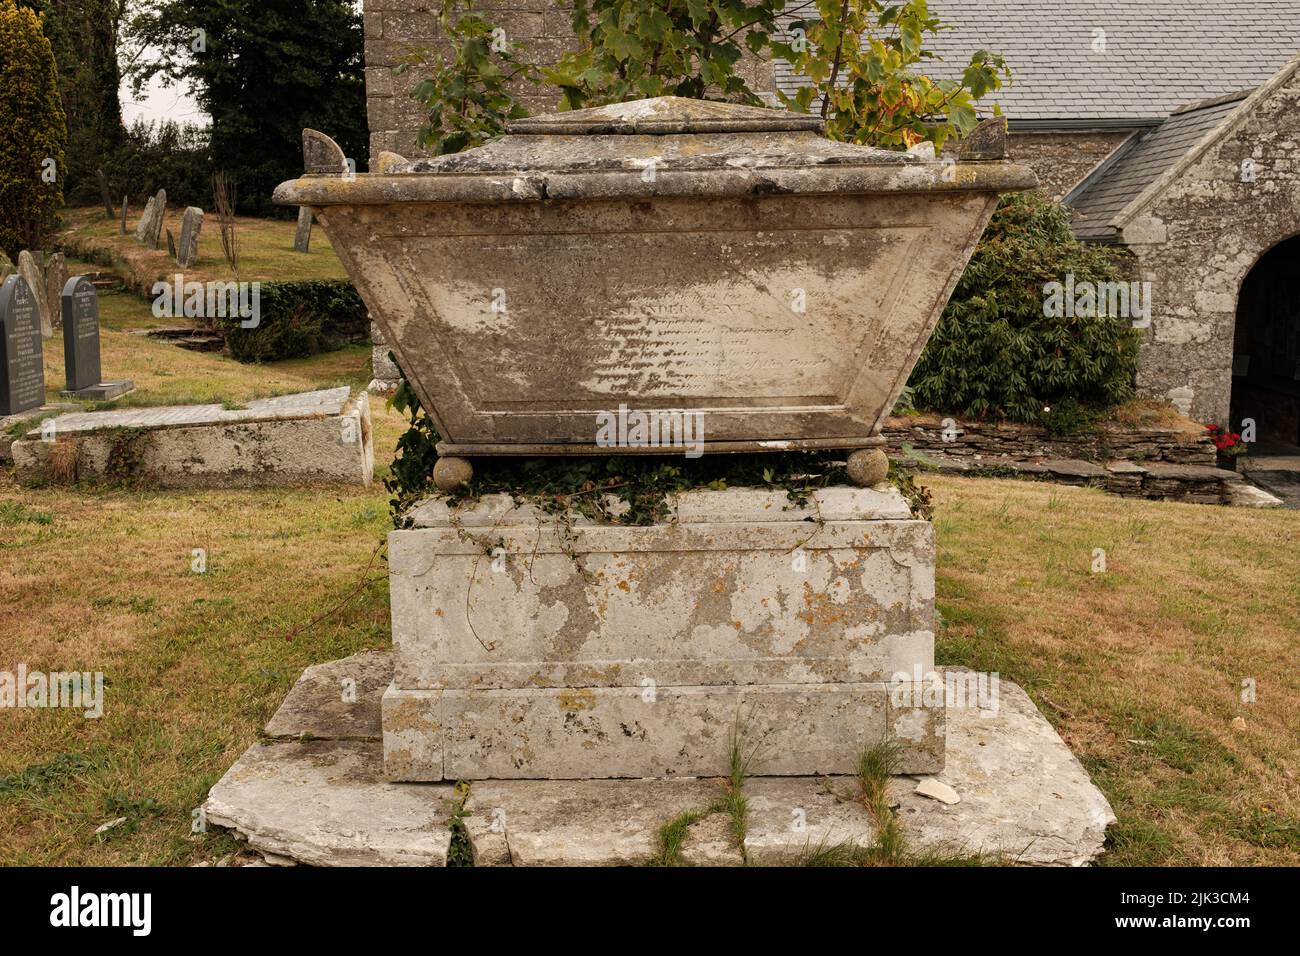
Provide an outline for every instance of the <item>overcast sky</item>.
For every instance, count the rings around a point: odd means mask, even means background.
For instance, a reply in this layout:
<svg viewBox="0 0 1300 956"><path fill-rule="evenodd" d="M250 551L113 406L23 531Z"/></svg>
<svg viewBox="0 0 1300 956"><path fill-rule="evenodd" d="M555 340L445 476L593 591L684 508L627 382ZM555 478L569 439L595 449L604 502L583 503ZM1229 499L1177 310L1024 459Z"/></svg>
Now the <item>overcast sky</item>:
<svg viewBox="0 0 1300 956"><path fill-rule="evenodd" d="M164 87L161 78L155 77L138 99L133 95L129 83L124 82L120 90L120 96L124 123L129 127L138 117L150 122L165 120L206 126L209 122L207 115L201 111L182 85Z"/></svg>

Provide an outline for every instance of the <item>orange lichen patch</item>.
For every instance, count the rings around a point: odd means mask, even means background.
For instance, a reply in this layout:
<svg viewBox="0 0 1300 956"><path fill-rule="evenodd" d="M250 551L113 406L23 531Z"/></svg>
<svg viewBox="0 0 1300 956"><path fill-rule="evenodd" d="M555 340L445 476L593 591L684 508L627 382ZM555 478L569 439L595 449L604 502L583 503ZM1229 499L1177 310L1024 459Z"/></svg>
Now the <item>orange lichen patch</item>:
<svg viewBox="0 0 1300 956"><path fill-rule="evenodd" d="M596 705L596 697L594 691L589 688L577 688L579 689L564 690L559 692L556 699L561 709L570 712L575 712L594 709Z"/></svg>

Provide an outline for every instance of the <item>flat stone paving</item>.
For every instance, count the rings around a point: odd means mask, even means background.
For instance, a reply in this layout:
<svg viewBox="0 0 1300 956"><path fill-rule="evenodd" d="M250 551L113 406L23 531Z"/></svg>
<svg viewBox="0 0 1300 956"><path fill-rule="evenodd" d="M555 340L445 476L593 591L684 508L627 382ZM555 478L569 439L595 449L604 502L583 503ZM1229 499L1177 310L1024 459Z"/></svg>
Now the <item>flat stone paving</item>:
<svg viewBox="0 0 1300 956"><path fill-rule="evenodd" d="M205 806L208 822L237 830L257 850L276 860L318 865L444 865L449 848L453 788L446 784L393 784L383 781L377 698L388 652L368 652L308 669L266 729L275 736L346 734L346 738L254 744L212 790ZM770 865L805 861L818 851L846 845L870 847L876 833L851 777L751 777L745 784L748 807L743 855L733 838L729 816L712 809L723 792L719 779L472 782L464 820L476 865L631 865L649 863L657 852L659 829L686 810L706 811L683 841L682 862L694 865ZM1003 680L997 713L950 708L946 768L935 777L895 777L889 793L909 846L919 854L984 855L988 862L1028 865L1086 865L1102 851L1106 827L1115 820L1108 802L1022 689ZM913 792L923 778L951 786L960 799L952 805ZM356 701L343 708L334 702L333 690L345 679L356 680Z"/></svg>

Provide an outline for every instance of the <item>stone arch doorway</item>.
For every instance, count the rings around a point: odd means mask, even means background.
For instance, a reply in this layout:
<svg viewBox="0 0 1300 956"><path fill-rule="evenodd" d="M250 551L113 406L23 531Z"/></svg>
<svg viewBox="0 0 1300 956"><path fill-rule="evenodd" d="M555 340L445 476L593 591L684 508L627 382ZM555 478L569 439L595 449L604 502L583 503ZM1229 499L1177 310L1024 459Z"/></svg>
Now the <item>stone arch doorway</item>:
<svg viewBox="0 0 1300 956"><path fill-rule="evenodd" d="M1231 400L1231 428L1238 431L1244 418L1255 420L1260 451L1271 445L1300 446L1300 234L1274 245L1258 259L1241 283L1236 310Z"/></svg>

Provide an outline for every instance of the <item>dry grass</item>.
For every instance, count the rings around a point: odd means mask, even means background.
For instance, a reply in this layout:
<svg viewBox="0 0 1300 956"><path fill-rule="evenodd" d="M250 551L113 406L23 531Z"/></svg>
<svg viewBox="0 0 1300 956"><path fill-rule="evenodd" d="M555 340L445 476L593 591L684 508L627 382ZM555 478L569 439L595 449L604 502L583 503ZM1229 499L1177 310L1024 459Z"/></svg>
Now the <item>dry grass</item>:
<svg viewBox="0 0 1300 956"><path fill-rule="evenodd" d="M95 721L57 710L0 712L0 863L185 863L229 851L226 837L190 837L191 810L258 733L304 666L389 642L387 592L381 580L338 616L287 642L285 633L330 607L354 585L389 523L383 489L177 492L23 490L0 472L0 669L103 670L109 682L105 717ZM1087 490L1031 482L926 478L936 503L939 552L940 662L993 670L1025 686L1111 799L1120 819L1104 862L1124 864L1300 864L1300 807L1296 743L1300 728L1300 514L1130 501ZM272 366L249 366L125 334L122 327L148 325L138 299L105 299L105 375L137 380L137 401L230 400L368 379L367 355L358 349ZM402 429L400 418L376 402L376 448L382 472ZM191 573L192 549L207 551L208 573ZM1258 703L1240 702L1244 678L1257 681ZM98 838L93 828L122 815L130 822ZM56 339L47 352L52 383L62 363ZM1106 549L1107 572L1091 573L1095 548Z"/></svg>
<svg viewBox="0 0 1300 956"><path fill-rule="evenodd" d="M80 259L97 262L123 275L133 289L146 291L158 280L172 281L178 272L188 281L230 280L234 277L223 256L215 210L206 210L197 260L189 270L181 270L167 252L165 230L170 228L178 242L184 208L169 208L159 250L152 250L134 241L134 230L142 210L134 211L128 222L128 235L121 235L118 222L106 219L101 208L70 209L64 212L65 228L58 240ZM325 234L319 225L314 229L309 254L292 251L297 221L236 217L239 246L239 279L246 281L267 281L291 277L296 279L341 278L347 277Z"/></svg>
<svg viewBox="0 0 1300 956"><path fill-rule="evenodd" d="M1120 820L1105 862L1129 864L1295 864L1300 862L1300 784L1296 742L1300 734L1300 513L1120 500L1092 490L1033 483L937 478L928 481L937 504L938 603L945 619L938 646L939 661L995 671L1024 685L1113 802ZM1242 681L1255 680L1257 703L1242 703ZM1106 550L1106 572L1091 572L1096 547Z"/></svg>

